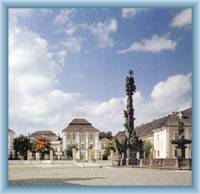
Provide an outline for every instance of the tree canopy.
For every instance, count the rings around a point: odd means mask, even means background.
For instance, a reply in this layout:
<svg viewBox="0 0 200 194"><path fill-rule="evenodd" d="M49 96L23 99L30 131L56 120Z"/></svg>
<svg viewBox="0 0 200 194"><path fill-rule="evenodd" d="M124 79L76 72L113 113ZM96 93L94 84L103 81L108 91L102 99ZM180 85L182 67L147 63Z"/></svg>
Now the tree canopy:
<svg viewBox="0 0 200 194"><path fill-rule="evenodd" d="M31 142L30 141L29 137L22 135L20 135L20 136L14 139L14 145L15 155L16 159L18 156L17 152L18 153L22 156L25 158L23 159L27 159L27 151L32 149L32 145L33 146Z"/></svg>
<svg viewBox="0 0 200 194"><path fill-rule="evenodd" d="M110 140L114 139L113 138L112 132L110 131L106 132L102 131L104 132L100 132L99 135L100 140L104 138L106 138Z"/></svg>

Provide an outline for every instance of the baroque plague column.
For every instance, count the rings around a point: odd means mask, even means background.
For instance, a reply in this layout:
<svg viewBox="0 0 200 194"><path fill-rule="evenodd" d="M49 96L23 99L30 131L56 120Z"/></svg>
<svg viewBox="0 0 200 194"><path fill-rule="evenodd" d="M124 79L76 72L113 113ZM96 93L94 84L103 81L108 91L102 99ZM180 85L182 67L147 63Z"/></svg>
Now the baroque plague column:
<svg viewBox="0 0 200 194"><path fill-rule="evenodd" d="M134 122L135 118L134 118L133 99L133 95L136 91L136 88L132 69L131 71L130 69L129 74L126 78L126 87L127 103L126 110L124 110L125 122L126 123L124 123L127 146L126 161L126 165L132 165L137 164L136 153L133 149L133 145L135 144L135 138L136 134L134 130Z"/></svg>

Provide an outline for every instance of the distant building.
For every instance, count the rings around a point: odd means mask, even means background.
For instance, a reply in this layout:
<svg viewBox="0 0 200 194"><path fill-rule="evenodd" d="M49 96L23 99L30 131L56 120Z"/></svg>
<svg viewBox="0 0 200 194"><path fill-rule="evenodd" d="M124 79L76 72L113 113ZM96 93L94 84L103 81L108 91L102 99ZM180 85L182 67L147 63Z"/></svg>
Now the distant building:
<svg viewBox="0 0 200 194"><path fill-rule="evenodd" d="M101 159L102 161L105 150L106 146L108 146L108 145L113 143L114 142L106 138L102 138L104 139L100 139L99 142L99 159Z"/></svg>
<svg viewBox="0 0 200 194"><path fill-rule="evenodd" d="M49 131L39 131L33 132L30 136L31 140L35 140L40 137L43 137L49 140L50 141L56 141L58 137L56 134L51 131L47 130Z"/></svg>
<svg viewBox="0 0 200 194"><path fill-rule="evenodd" d="M135 128L136 132L137 135L144 140L147 141L151 142L151 143L153 147L153 158L176 158L178 154L178 150L175 147L175 145L171 144L171 140L177 139L178 135L178 126L179 128L177 114L178 112L175 113L171 113L173 114L152 121L145 124L143 124ZM181 112L183 116L184 120L184 133L185 139L192 139L192 107ZM185 157L187 158L191 158L192 156L192 144L188 144L190 145L187 145L187 149L185 151ZM119 140L121 140L122 139L124 135L124 131L120 131L113 137Z"/></svg>
<svg viewBox="0 0 200 194"><path fill-rule="evenodd" d="M31 141L34 141L41 137L48 139L50 143L51 148L54 150L54 154L56 158L57 159L61 159L62 154L63 156L63 151L62 138L58 137L56 134L51 131L37 131L35 132L30 135Z"/></svg>
<svg viewBox="0 0 200 194"><path fill-rule="evenodd" d="M121 142L122 142L124 137L125 137L125 131L119 131L119 133L118 131L114 137L114 139L116 139L120 141Z"/></svg>
<svg viewBox="0 0 200 194"><path fill-rule="evenodd" d="M153 121L137 127L136 130L137 135L143 139L147 141L147 140L151 142L153 146L153 157L156 158L176 158L178 153L178 151L175 147L175 145L171 144L171 140L177 139L178 135L178 131L179 123L178 125L177 111L176 113L172 113L172 114ZM185 139L192 139L192 107L181 112L184 118L183 120L184 122L184 133ZM185 150L185 154L186 158L191 158L192 156L192 146L190 143L188 146L187 144L187 149Z"/></svg>
<svg viewBox="0 0 200 194"><path fill-rule="evenodd" d="M16 135L17 134L13 131L14 130L8 129L8 156L9 158L14 157L14 139Z"/></svg>
<svg viewBox="0 0 200 194"><path fill-rule="evenodd" d="M88 160L88 155L89 147L92 151L93 157L94 159L98 159L99 157L99 152L98 154L99 146L99 130L92 126L93 125L86 120L84 119L73 119L66 128L62 130L63 136L63 150L66 150L68 144L69 145L77 145L76 159L83 159Z"/></svg>
<svg viewBox="0 0 200 194"><path fill-rule="evenodd" d="M62 155L64 155L63 152L63 142L62 138L58 137L57 140L51 141L50 144L51 148L54 150L55 157L56 155L56 159L61 159Z"/></svg>

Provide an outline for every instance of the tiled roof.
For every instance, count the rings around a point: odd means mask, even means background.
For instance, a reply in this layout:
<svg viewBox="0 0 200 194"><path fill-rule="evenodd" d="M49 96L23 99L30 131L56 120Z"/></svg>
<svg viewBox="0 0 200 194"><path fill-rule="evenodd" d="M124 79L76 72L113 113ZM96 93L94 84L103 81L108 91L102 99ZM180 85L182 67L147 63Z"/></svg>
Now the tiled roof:
<svg viewBox="0 0 200 194"><path fill-rule="evenodd" d="M153 130L158 129L162 127L166 127L170 126L173 127L177 127L178 125L178 123L177 112L170 115L160 118L139 126L135 128L136 132L136 134L140 137L150 135L153 133ZM190 108L180 112L182 113L184 120L184 125L187 126L191 127L192 125L192 108ZM124 136L124 131L119 131L115 136L115 138L120 139Z"/></svg>
<svg viewBox="0 0 200 194"><path fill-rule="evenodd" d="M150 122L139 126L135 128L137 135L142 136L149 135L154 132L153 131L154 129L158 129L162 127L166 127L170 126L173 127L177 127L178 125L178 123L177 112L176 112L172 114ZM190 108L180 112L183 114L184 120L184 125L187 126L191 126L192 124L192 108Z"/></svg>
<svg viewBox="0 0 200 194"><path fill-rule="evenodd" d="M92 126L92 124L87 121L88 120L76 118L72 120L66 128L61 131L99 131L99 130Z"/></svg>
<svg viewBox="0 0 200 194"><path fill-rule="evenodd" d="M72 120L69 125L81 125L79 124L84 125L91 125L91 123L90 123L85 119L76 118Z"/></svg>
<svg viewBox="0 0 200 194"><path fill-rule="evenodd" d="M125 131L119 131L114 137L113 139L116 139L121 142L123 141L125 135Z"/></svg>
<svg viewBox="0 0 200 194"><path fill-rule="evenodd" d="M36 136L45 135L58 136L56 134L51 131L47 130L49 131L37 131L31 134L31 136L38 135Z"/></svg>

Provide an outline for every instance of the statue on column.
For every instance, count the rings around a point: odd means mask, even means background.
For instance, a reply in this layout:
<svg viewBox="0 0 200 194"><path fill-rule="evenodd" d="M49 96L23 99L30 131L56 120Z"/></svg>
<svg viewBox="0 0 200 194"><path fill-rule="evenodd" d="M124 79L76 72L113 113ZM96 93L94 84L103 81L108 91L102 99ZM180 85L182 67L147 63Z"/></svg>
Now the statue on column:
<svg viewBox="0 0 200 194"><path fill-rule="evenodd" d="M192 142L191 140L187 139L185 139L184 132L184 118L181 112L177 115L178 119L178 139L172 140L171 143L177 146L174 146L181 151L181 156L180 154L179 158L184 159L185 157L185 149L188 147L185 145L193 143Z"/></svg>

